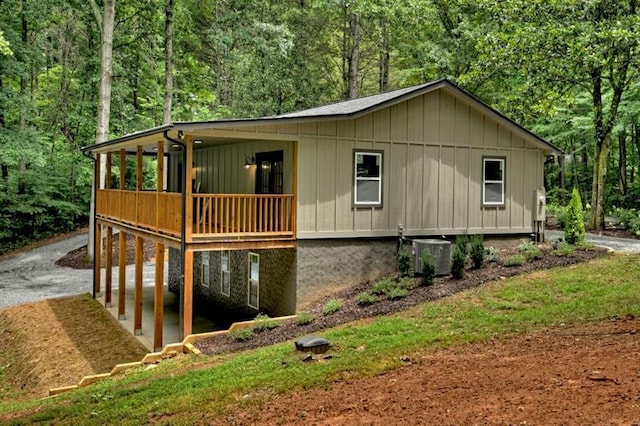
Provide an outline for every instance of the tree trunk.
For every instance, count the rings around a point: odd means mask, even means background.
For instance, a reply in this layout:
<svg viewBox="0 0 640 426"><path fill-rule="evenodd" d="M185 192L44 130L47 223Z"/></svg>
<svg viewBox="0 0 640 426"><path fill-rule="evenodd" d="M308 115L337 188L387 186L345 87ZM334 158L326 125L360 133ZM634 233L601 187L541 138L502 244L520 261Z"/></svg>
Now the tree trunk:
<svg viewBox="0 0 640 426"><path fill-rule="evenodd" d="M112 50L114 29L115 7L115 0L105 0L102 20L98 19L98 25L101 30L101 68L96 138L96 144L107 141L109 136L110 105L111 99L112 61ZM90 219L89 240L87 248L87 254L92 259L94 254L93 250L94 246L93 237L94 233L93 220L95 212L95 196L96 188L92 188L92 195L90 211ZM102 155L101 160L100 175L98 179L98 188L104 188L106 163L106 156Z"/></svg>
<svg viewBox="0 0 640 426"><path fill-rule="evenodd" d="M23 46L27 46L28 40L27 4L27 0L22 0L21 27L21 41ZM26 194L26 187L25 176L27 168L26 162L26 158L19 158L18 190L18 194ZM27 76L25 72L22 72L20 79L20 92L21 102L24 106L26 95ZM23 106L20 106L19 111L19 129L21 134L24 134L26 127L26 112ZM25 67L27 65L28 59L23 57Z"/></svg>
<svg viewBox="0 0 640 426"><path fill-rule="evenodd" d="M388 87L389 68L390 62L390 50L386 20L383 16L380 20L381 42L380 56L379 63L379 90L382 92L387 91Z"/></svg>
<svg viewBox="0 0 640 426"><path fill-rule="evenodd" d="M619 188L621 193L625 198L627 195L627 166L626 159L627 155L626 142L626 131L622 130L618 135L619 153Z"/></svg>
<svg viewBox="0 0 640 426"><path fill-rule="evenodd" d="M163 113L163 123L170 123L172 119L171 115L173 87L173 0L166 0L165 7L165 89Z"/></svg>
<svg viewBox="0 0 640 426"><path fill-rule="evenodd" d="M359 62L360 52L359 43L360 45L360 16L356 14L352 14L350 20L352 45L349 57L349 99L357 98L358 94Z"/></svg>

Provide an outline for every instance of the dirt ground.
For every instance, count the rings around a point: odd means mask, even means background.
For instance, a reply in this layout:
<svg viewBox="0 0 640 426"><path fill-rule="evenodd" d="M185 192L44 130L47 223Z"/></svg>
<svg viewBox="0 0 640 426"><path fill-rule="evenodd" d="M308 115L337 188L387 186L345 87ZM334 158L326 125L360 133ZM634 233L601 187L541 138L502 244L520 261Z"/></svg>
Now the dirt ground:
<svg viewBox="0 0 640 426"><path fill-rule="evenodd" d="M640 425L640 318L627 317L583 326L553 328L527 335L482 343L465 345L403 357L404 367L379 376L358 380L339 382L326 389L318 389L272 398L259 406L246 406L221 419L207 420L207 424L232 425L436 425L504 424L535 425L569 424L592 425Z"/></svg>
<svg viewBox="0 0 640 426"><path fill-rule="evenodd" d="M47 396L49 388L76 384L86 375L109 372L116 364L141 360L147 351L136 339L123 329L111 315L96 301L88 294L51 300L0 309L0 354L9 352L13 355L11 360L0 359L11 380L12 389L25 397L42 397Z"/></svg>
<svg viewBox="0 0 640 426"><path fill-rule="evenodd" d="M78 269L93 269L93 261L87 260L87 248L86 245L70 252L66 255L56 261L56 265ZM135 258L135 237L127 233L127 242L126 265L134 264ZM150 261L155 255L155 242L147 239L143 241L144 261ZM119 266L119 241L120 233L113 235L112 266ZM102 266L106 266L106 260L104 255L102 261ZM106 249L106 238L105 240L105 251Z"/></svg>

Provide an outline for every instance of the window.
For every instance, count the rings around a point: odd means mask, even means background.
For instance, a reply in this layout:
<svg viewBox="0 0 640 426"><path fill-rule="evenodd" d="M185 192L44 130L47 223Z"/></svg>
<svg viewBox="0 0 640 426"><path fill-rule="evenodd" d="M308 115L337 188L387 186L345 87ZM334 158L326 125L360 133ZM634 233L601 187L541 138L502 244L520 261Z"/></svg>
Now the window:
<svg viewBox="0 0 640 426"><path fill-rule="evenodd" d="M488 206L503 206L505 203L505 158L483 158L483 205Z"/></svg>
<svg viewBox="0 0 640 426"><path fill-rule="evenodd" d="M248 270L249 274L248 285L248 306L259 310L259 255L254 253L249 252Z"/></svg>
<svg viewBox="0 0 640 426"><path fill-rule="evenodd" d="M230 296L230 251L224 250L221 254L221 288L220 290L222 294L226 296Z"/></svg>
<svg viewBox="0 0 640 426"><path fill-rule="evenodd" d="M368 152L354 151L354 201L353 203L355 207L382 207L382 151L372 151Z"/></svg>
<svg viewBox="0 0 640 426"><path fill-rule="evenodd" d="M210 256L210 252L201 252L201 264L202 268L201 273L201 285L205 287L209 287L210 275L209 276L210 271L209 264Z"/></svg>

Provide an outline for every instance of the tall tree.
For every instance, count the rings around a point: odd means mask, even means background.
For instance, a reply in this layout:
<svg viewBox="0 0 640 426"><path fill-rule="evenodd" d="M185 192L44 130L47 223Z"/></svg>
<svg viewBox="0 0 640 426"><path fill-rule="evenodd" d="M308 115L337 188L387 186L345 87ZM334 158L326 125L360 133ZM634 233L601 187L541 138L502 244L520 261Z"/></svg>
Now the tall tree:
<svg viewBox="0 0 640 426"><path fill-rule="evenodd" d="M171 123L171 114L173 91L173 0L166 0L165 5L165 88L163 114L163 123Z"/></svg>

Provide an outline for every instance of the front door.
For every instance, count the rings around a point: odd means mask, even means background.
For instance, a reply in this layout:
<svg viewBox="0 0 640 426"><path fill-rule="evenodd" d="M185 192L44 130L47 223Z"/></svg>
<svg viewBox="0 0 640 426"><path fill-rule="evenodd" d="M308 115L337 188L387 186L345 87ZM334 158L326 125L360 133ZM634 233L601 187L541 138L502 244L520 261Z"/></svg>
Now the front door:
<svg viewBox="0 0 640 426"><path fill-rule="evenodd" d="M283 150L275 151L259 153L256 154L256 183L255 194L283 194Z"/></svg>

